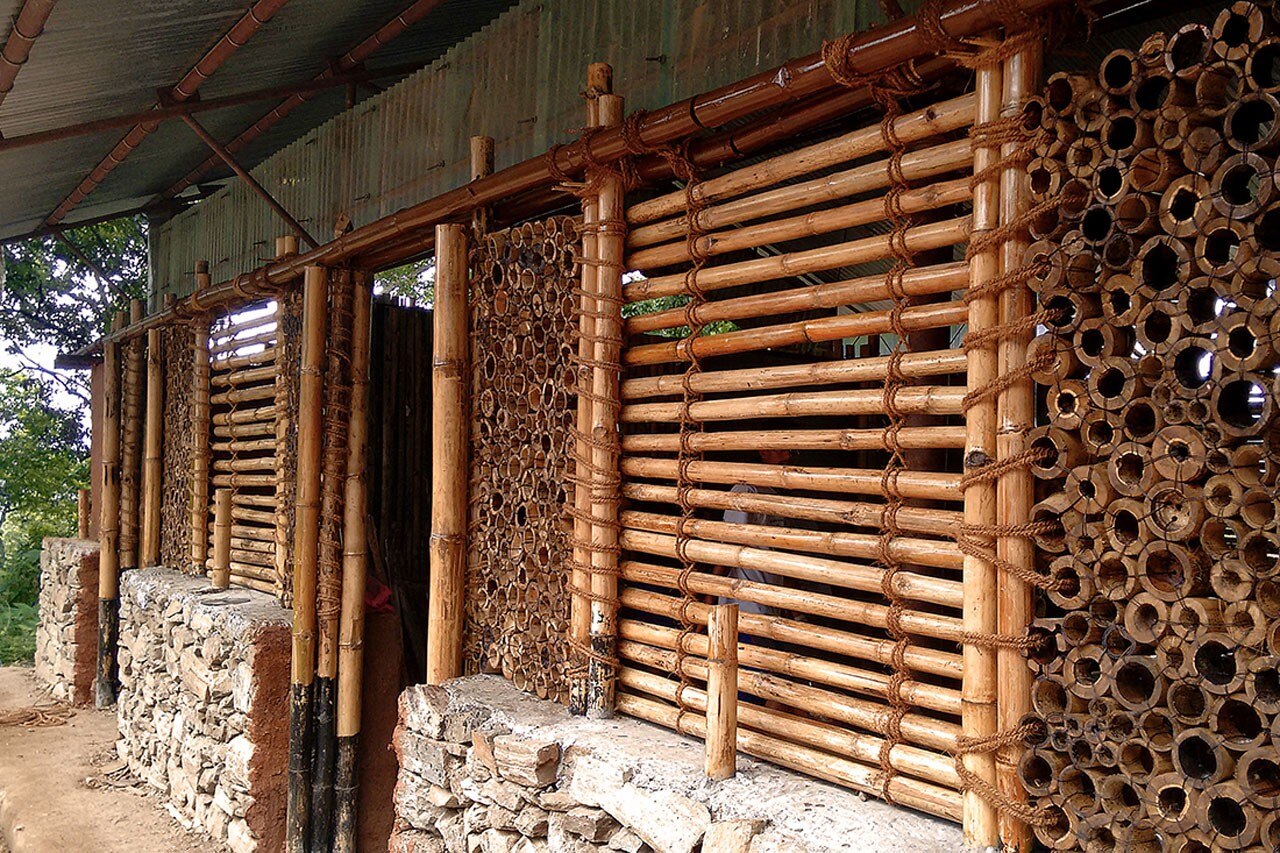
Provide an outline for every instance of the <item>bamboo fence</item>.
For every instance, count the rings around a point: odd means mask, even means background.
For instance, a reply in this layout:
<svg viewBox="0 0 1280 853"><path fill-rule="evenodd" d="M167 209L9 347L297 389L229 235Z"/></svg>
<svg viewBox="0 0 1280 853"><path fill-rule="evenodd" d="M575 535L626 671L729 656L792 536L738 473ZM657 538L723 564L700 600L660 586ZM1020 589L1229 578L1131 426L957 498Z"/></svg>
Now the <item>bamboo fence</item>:
<svg viewBox="0 0 1280 853"><path fill-rule="evenodd" d="M1279 446L1275 421L1280 327L1274 293L1277 147L1276 8L1270 3L1233 2L1211 21L1151 36L1139 51L1114 50L1094 70L1057 73L1048 80L1041 122L1043 132L1029 167L1032 204L1055 200L1033 223L1029 255L1038 259L1040 274L1032 283L1051 315L1029 352L1045 390L1049 420L1028 437L1043 456L1034 469L1041 498L1032 517L1045 523L1036 541L1057 584L1036 630L1042 637L1031 694L1037 728L1018 757L1020 782L1049 817L1036 835L1054 849L1274 850L1280 843L1280 653L1276 476Z"/></svg>

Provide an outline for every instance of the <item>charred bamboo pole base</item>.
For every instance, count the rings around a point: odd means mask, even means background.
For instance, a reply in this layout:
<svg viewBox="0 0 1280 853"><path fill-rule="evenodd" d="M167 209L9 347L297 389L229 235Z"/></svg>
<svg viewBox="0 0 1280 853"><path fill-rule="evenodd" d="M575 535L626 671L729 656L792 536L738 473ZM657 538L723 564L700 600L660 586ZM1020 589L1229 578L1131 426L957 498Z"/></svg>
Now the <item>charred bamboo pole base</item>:
<svg viewBox="0 0 1280 853"><path fill-rule="evenodd" d="M98 602L98 666L95 681L95 708L102 709L113 707L116 703L118 679L117 654L119 627L119 598L100 598Z"/></svg>
<svg viewBox="0 0 1280 853"><path fill-rule="evenodd" d="M312 707L314 718L313 740L314 746L311 773L311 820L309 830L312 850L328 850L332 847L336 732L336 685L333 678L317 676L315 680Z"/></svg>
<svg viewBox="0 0 1280 853"><path fill-rule="evenodd" d="M289 750L286 825L286 850L290 853L309 853L308 836L311 819L311 757L314 740L312 736L312 695L313 685L294 683L291 688L290 705Z"/></svg>
<svg viewBox="0 0 1280 853"><path fill-rule="evenodd" d="M341 736L337 737L337 755L334 788L335 807L334 811L333 850L337 853L354 853L358 848L358 827L357 818L359 770L359 748L360 740L358 735Z"/></svg>

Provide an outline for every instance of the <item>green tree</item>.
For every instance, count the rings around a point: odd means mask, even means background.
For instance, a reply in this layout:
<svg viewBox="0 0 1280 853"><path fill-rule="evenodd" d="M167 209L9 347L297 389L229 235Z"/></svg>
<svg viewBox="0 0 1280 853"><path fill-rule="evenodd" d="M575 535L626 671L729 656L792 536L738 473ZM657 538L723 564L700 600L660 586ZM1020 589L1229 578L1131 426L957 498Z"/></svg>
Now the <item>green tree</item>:
<svg viewBox="0 0 1280 853"><path fill-rule="evenodd" d="M30 659L33 652L41 543L44 537L73 535L76 524L76 490L88 484L89 476L86 440L79 410L54 405L49 384L23 374L0 376L0 663Z"/></svg>
<svg viewBox="0 0 1280 853"><path fill-rule="evenodd" d="M113 312L128 308L129 299L146 297L148 276L145 220L139 217L130 217L69 230L0 247L0 343L7 358L0 363L15 366L78 397L86 406L88 402L87 376L82 373L56 372L40 355L44 352L71 352L94 342L108 326Z"/></svg>

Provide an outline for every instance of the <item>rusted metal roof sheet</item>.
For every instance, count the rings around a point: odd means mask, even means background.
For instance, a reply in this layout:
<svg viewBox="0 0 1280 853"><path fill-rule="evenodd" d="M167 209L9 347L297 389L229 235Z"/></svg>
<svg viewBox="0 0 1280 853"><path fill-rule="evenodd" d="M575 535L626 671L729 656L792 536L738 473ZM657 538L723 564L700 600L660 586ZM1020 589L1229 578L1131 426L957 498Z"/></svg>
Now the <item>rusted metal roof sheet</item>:
<svg viewBox="0 0 1280 853"><path fill-rule="evenodd" d="M60 0L11 92L0 107L0 133L10 137L145 109L155 103L157 89L172 86L248 7L248 0ZM214 97L309 79L324 69L329 58L341 54L399 12L409 0L292 0L201 87L202 96ZM0 240L20 235L34 229L121 138L121 130L49 145L0 153ZM163 125L81 205L67 218L69 223L140 205L181 177L209 153L180 121ZM514 0L449 0L374 56L370 67L429 61L513 4ZM343 109L344 93L339 89L319 95L242 153L245 162L252 165ZM203 115L202 121L218 139L230 139L273 105L266 102ZM0 0L0 44L6 37L22 0Z"/></svg>
<svg viewBox="0 0 1280 853"><path fill-rule="evenodd" d="M740 78L818 49L824 37L872 26L883 19L875 0L535 0L524 0L421 72L312 131L260 165L254 175L318 237L328 236L337 217L345 211L358 226L460 184L468 178L468 136L481 133L495 137L498 168L533 156L576 135L583 122L582 89L587 64L605 60L614 66L615 89L627 99L627 110L654 108ZM159 289L186 294L195 259L208 258L216 281L256 266L283 226L245 187L233 184L154 230L154 280Z"/></svg>

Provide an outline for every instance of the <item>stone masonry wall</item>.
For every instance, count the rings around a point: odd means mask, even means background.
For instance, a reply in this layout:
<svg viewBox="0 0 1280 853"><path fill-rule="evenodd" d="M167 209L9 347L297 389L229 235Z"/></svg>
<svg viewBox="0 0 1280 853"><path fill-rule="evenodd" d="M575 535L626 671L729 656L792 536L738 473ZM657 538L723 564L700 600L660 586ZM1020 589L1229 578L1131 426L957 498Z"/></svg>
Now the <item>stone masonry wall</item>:
<svg viewBox="0 0 1280 853"><path fill-rule="evenodd" d="M97 650L98 542L90 540L48 537L43 541L39 603L39 623L36 636L35 673L38 679L46 684L55 699L78 705L87 704L92 700Z"/></svg>
<svg viewBox="0 0 1280 853"><path fill-rule="evenodd" d="M288 745L289 615L271 595L239 588L215 593L203 579L162 568L130 571L122 575L120 629L119 753L135 774L163 793L197 827L240 853L281 850L283 842Z"/></svg>
<svg viewBox="0 0 1280 853"><path fill-rule="evenodd" d="M396 827L390 846L392 853L584 853L591 850L630 853L791 853L861 850L957 851L963 846L959 827L740 756L736 778L714 783L704 777L702 743L634 719L596 721L571 716L558 704L532 698L493 675L453 680L440 687L411 687L401 695L395 747L401 766L395 797Z"/></svg>

